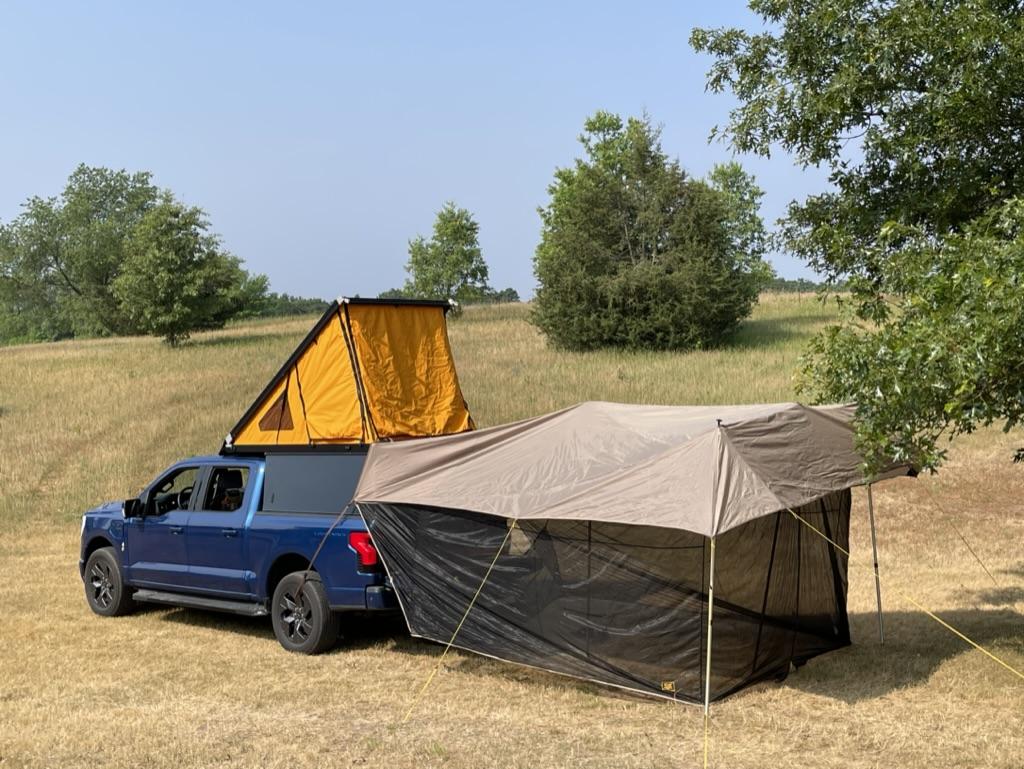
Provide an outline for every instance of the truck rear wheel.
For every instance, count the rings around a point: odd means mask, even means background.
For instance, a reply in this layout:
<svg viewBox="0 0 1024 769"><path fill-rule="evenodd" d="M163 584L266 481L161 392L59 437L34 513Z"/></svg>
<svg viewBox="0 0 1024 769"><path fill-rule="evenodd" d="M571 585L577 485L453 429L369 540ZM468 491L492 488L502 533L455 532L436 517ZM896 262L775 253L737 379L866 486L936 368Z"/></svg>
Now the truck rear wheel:
<svg viewBox="0 0 1024 769"><path fill-rule="evenodd" d="M93 612L102 616L118 616L126 614L133 610L135 605L129 589L124 583L122 573L113 548L104 546L93 552L87 561L84 572L84 584L87 601Z"/></svg>
<svg viewBox="0 0 1024 769"><path fill-rule="evenodd" d="M274 591L272 599L272 622L276 638L286 650L309 655L322 653L332 647L338 638L340 623L337 614L331 611L325 590L318 574L314 572L299 571L290 573L280 580Z"/></svg>

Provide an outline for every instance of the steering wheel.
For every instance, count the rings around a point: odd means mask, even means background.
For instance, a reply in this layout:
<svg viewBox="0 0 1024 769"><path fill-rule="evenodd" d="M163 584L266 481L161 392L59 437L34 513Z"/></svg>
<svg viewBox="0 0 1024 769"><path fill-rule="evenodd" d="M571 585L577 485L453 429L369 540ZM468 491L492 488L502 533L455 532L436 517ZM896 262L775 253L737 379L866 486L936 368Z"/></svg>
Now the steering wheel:
<svg viewBox="0 0 1024 769"><path fill-rule="evenodd" d="M187 486L179 491L176 497L178 509L187 509L193 489L193 486Z"/></svg>

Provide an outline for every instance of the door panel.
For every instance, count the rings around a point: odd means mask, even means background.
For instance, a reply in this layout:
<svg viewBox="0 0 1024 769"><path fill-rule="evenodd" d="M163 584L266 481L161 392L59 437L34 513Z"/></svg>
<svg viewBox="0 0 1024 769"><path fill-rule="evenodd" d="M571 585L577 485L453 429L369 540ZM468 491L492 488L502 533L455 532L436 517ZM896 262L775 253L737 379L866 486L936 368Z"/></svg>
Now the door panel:
<svg viewBox="0 0 1024 769"><path fill-rule="evenodd" d="M186 534L192 500L192 492L199 477L199 467L179 467L173 469L152 485L146 495L145 516L125 521L127 578L132 585L169 589L187 588L189 582Z"/></svg>
<svg viewBox="0 0 1024 769"><path fill-rule="evenodd" d="M249 468L243 466L220 465L209 468L209 474L203 485L204 491L201 498L196 500L195 508L190 517L186 534L189 564L189 580L193 589L211 593L245 597L253 595L255 587L252 581L252 572L247 569L246 556L246 519L252 487Z"/></svg>

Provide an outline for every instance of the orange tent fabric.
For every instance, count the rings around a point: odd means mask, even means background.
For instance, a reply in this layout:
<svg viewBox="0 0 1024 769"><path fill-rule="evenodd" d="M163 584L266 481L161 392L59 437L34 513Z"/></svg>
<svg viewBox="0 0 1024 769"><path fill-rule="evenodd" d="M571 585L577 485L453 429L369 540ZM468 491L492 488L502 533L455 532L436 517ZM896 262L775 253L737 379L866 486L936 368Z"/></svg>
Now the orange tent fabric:
<svg viewBox="0 0 1024 769"><path fill-rule="evenodd" d="M473 423L459 385L447 335L445 313L449 304L442 302L345 299L333 303L225 440L224 450L265 449L274 447L372 443L383 440L451 434L473 429Z"/></svg>
<svg viewBox="0 0 1024 769"><path fill-rule="evenodd" d="M447 334L444 314L433 307L352 305L349 309L352 337L368 408L371 427L378 436L392 438L460 433L472 428L471 419L460 389Z"/></svg>

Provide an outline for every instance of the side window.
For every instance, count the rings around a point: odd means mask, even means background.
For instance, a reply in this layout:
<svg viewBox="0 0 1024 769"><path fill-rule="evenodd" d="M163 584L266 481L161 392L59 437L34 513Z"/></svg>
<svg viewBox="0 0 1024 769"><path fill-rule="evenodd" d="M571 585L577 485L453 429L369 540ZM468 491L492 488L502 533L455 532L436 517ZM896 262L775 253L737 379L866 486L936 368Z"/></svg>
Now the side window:
<svg viewBox="0 0 1024 769"><path fill-rule="evenodd" d="M249 467L216 467L212 469L207 491L203 506L203 510L233 512L241 507L245 490L249 477Z"/></svg>
<svg viewBox="0 0 1024 769"><path fill-rule="evenodd" d="M152 488L147 505L147 515L161 515L174 510L187 508L198 476L199 467L187 467L175 469L159 480Z"/></svg>

